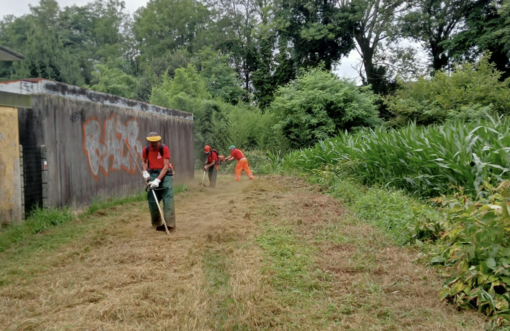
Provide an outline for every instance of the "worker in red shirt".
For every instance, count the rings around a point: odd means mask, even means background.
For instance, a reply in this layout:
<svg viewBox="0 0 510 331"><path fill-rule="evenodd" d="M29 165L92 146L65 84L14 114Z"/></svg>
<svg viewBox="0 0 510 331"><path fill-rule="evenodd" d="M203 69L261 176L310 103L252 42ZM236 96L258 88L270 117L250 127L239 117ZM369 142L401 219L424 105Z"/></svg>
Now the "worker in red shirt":
<svg viewBox="0 0 510 331"><path fill-rule="evenodd" d="M158 201L163 201L163 208L164 220L161 219L157 203L152 192L148 192L148 201L152 225L158 231L165 231L164 221L171 232L175 229L175 215L174 202L173 179L174 172L170 162L170 152L168 146L161 144L161 136L152 131L147 138L149 145L143 148L142 154L143 158L143 177L150 185L157 197Z"/></svg>
<svg viewBox="0 0 510 331"><path fill-rule="evenodd" d="M249 166L247 158L246 158L242 152L233 145L228 148L232 151L229 157L225 158L225 161L230 161L234 159L238 161L236 166L235 169L235 180L240 182L241 178L241 174L243 170L248 175L250 179L254 179L254 176L253 176Z"/></svg>
<svg viewBox="0 0 510 331"><path fill-rule="evenodd" d="M211 146L207 145L204 148L204 152L207 156L207 161L206 159L205 165L203 169L204 171L208 172L208 176L210 183L210 187L215 187L216 183L217 176L219 168L219 164L218 153L216 150L211 148Z"/></svg>

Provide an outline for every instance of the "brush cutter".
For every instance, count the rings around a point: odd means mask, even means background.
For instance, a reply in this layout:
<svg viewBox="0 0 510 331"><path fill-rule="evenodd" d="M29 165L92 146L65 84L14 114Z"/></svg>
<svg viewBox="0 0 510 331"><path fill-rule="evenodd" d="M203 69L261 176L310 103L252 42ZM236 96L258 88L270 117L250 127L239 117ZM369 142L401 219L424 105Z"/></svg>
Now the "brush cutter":
<svg viewBox="0 0 510 331"><path fill-rule="evenodd" d="M152 191L153 196L158 207L159 213L162 220L165 228L165 232L169 235L170 233L166 224L163 212L160 205L154 190L160 190L151 187L150 183L147 183L143 177L143 173L140 168L129 146L124 139L124 143L128 149L132 158L136 165L142 177L142 179L146 185L145 191L146 189L147 193L149 190Z"/></svg>
<svg viewBox="0 0 510 331"><path fill-rule="evenodd" d="M155 192L156 189L151 187L150 183L148 183L146 189L147 193L150 190L152 193L158 207L159 212L160 216L163 221L163 224L165 228L165 232L168 234L170 234L170 233L166 224L166 223L163 212L160 205L156 195Z"/></svg>
<svg viewBox="0 0 510 331"><path fill-rule="evenodd" d="M200 186L203 187L204 187L204 182L206 173L205 169L203 172L203 176L202 181Z"/></svg>

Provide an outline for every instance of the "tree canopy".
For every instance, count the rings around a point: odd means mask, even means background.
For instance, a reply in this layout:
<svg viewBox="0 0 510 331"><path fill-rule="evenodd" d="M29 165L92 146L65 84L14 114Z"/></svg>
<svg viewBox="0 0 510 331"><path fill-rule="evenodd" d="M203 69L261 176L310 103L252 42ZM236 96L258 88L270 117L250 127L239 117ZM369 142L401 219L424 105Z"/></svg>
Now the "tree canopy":
<svg viewBox="0 0 510 331"><path fill-rule="evenodd" d="M18 63L0 62L1 80L38 77L91 88L99 91L193 112L197 123L197 141L225 144L228 139L258 148L297 147L334 135L339 130L351 130L363 126L374 126L384 121L401 125L411 120L424 125L443 121L453 117L471 119L487 112L508 113L508 80L510 68L510 0L157 0L151 0L129 15L123 0L94 0L84 5L62 6L55 0L40 0L37 5L30 6L28 14L17 17L8 14L0 20L0 43L25 55L25 60ZM358 52L361 87L339 76L338 67L351 52Z"/></svg>

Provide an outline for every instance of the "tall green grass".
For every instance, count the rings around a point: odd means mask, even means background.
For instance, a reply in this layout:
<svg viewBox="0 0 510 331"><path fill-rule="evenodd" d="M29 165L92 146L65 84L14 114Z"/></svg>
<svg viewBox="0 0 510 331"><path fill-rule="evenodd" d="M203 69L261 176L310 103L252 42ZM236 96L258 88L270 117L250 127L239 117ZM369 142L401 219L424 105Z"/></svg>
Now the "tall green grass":
<svg viewBox="0 0 510 331"><path fill-rule="evenodd" d="M472 196L483 195L482 183L490 177L495 181L510 179L510 120L506 118L488 118L482 121L467 123L453 122L438 126L420 127L413 125L399 129L384 130L383 128L362 131L354 134L342 133L337 137L318 143L315 147L289 153L281 162L283 169L297 169L301 171L308 171L331 165L345 165L347 170L366 184L380 184L384 186L404 189L411 193L426 197L449 193L453 186L460 186Z"/></svg>
<svg viewBox="0 0 510 331"><path fill-rule="evenodd" d="M40 233L52 227L71 221L73 217L72 213L67 208L59 209L52 208L50 209L35 209L25 221L21 223L14 223L10 225L0 233L0 252L3 252L14 244L23 240L28 236Z"/></svg>

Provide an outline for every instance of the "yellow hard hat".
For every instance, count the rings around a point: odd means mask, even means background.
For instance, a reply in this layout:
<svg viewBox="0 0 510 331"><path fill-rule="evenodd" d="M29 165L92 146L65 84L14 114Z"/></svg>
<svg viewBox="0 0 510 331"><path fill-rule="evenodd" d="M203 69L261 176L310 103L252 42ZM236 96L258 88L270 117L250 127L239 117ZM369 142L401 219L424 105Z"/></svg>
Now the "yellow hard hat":
<svg viewBox="0 0 510 331"><path fill-rule="evenodd" d="M160 135L159 136L156 132L152 132L150 133L149 134L147 138L146 136L146 140L150 142L157 142L162 140L160 139L162 139Z"/></svg>

